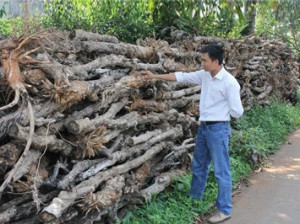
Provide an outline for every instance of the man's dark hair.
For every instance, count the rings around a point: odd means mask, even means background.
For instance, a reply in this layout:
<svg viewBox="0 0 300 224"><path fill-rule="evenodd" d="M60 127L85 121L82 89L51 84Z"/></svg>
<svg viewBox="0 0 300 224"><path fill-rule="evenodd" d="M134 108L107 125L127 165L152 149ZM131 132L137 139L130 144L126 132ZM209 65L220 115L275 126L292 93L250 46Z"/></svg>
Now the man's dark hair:
<svg viewBox="0 0 300 224"><path fill-rule="evenodd" d="M224 55L224 51L222 46L219 44L210 44L205 46L200 49L200 53L208 53L209 58L213 61L217 59L220 65L223 64Z"/></svg>

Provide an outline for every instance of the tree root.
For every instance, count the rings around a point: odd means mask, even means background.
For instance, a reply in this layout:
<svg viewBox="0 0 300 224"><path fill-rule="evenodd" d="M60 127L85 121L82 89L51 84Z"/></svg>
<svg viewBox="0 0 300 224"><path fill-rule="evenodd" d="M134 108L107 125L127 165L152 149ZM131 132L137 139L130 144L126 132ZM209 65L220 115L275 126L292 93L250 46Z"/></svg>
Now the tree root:
<svg viewBox="0 0 300 224"><path fill-rule="evenodd" d="M13 168L8 174L4 181L0 187L0 201L2 197L2 193L9 184L22 164L24 160L24 159L28 153L29 150L32 142L34 131L35 122L34 118L34 114L31 102L29 101L26 103L28 104L28 108L30 124L29 135L26 146L23 152L23 153Z"/></svg>

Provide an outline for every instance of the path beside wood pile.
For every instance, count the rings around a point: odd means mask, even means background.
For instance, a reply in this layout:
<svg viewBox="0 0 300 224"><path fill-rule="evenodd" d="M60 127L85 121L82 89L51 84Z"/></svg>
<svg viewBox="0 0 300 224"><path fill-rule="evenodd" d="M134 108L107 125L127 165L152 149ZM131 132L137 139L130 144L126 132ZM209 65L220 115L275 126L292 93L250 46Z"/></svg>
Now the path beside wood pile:
<svg viewBox="0 0 300 224"><path fill-rule="evenodd" d="M224 223L227 224L293 224L300 223L300 199L299 193L300 191L300 129L290 135L286 143L282 145L280 149L274 156L270 157L270 161L271 165L262 172L253 177L250 181L250 186L243 189L241 193L238 196L234 197L233 206L233 213L232 218Z"/></svg>

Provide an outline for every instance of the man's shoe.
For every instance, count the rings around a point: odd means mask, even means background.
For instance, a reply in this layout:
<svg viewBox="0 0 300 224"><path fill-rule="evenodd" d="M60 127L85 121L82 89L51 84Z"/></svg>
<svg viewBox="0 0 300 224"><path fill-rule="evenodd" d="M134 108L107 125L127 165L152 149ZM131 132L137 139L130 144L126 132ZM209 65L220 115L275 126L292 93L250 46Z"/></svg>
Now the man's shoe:
<svg viewBox="0 0 300 224"><path fill-rule="evenodd" d="M216 223L220 223L226 220L231 218L231 217L230 213L229 215L227 215L219 211L213 215L209 220L208 218L208 222L213 224Z"/></svg>

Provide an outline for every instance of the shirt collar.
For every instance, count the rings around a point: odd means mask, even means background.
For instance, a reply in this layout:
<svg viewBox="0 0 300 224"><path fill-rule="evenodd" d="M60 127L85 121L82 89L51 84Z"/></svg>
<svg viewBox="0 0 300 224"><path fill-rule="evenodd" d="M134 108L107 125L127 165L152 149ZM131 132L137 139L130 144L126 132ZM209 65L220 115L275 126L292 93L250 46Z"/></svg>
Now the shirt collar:
<svg viewBox="0 0 300 224"><path fill-rule="evenodd" d="M222 66L221 70L218 72L214 78L221 80L222 80L222 79L224 76L224 67Z"/></svg>

